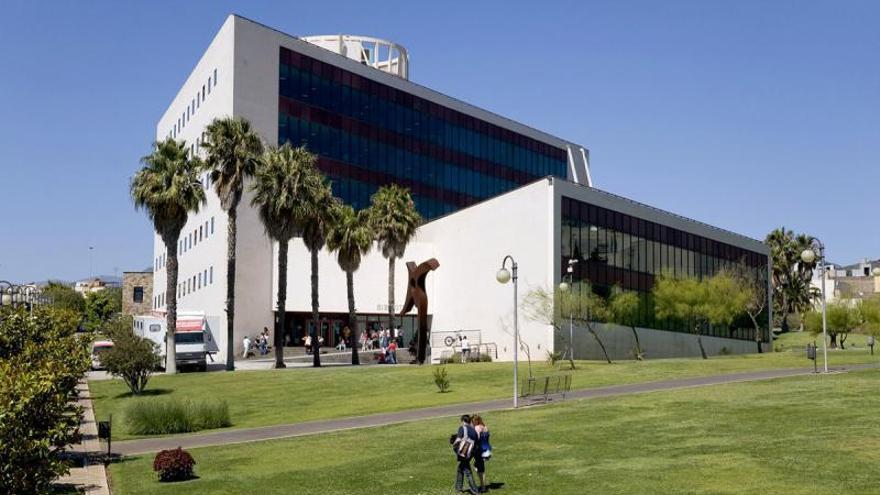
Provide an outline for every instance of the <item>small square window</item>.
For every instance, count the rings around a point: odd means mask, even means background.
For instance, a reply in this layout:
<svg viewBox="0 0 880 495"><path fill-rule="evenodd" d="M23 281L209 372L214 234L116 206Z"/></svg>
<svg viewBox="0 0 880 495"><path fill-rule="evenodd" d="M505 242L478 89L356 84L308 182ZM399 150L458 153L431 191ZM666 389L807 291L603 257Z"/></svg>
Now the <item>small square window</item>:
<svg viewBox="0 0 880 495"><path fill-rule="evenodd" d="M135 286L133 289L133 293L132 297L134 303L142 303L143 301L144 291L144 287L140 286Z"/></svg>

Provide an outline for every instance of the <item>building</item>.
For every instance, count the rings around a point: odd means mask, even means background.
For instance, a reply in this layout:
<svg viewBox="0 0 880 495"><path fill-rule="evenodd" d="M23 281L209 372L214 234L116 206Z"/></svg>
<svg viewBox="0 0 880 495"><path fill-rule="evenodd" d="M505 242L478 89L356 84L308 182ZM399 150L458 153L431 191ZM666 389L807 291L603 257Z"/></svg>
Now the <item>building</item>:
<svg viewBox="0 0 880 495"><path fill-rule="evenodd" d="M268 144L305 144L319 156L318 166L333 182L334 194L358 209L368 205L371 194L382 184L398 183L411 189L415 204L427 221L401 261L439 260L441 267L427 277L435 357L442 346L435 337L465 330L506 360L512 356L510 287L499 287L493 276L506 253L520 261L520 290L559 284L568 258L582 258L574 277L590 279L596 287L621 286L647 294L657 270L669 268L693 274L711 273L725 263L746 259L760 277L766 277L767 248L761 243L593 189L586 148L410 82L407 52L397 44L373 38L343 36L296 38L233 14L228 18L157 125L157 138L185 139L193 153L200 154L204 127L217 117L245 117ZM202 184L209 190L207 204L189 219L178 246L179 264L178 307L218 316L220 323L212 332L221 351L225 348L226 217L206 175ZM234 346L239 351L241 339L273 325L277 279L276 247L266 236L248 197L239 205ZM299 238L291 242L288 263L288 328L283 329L287 343L298 346L311 324L307 253ZM374 249L355 275L355 296L362 328L387 324L387 261ZM320 253L321 330L327 346L335 344L347 318L345 278L332 253ZM658 329L654 356L692 354L693 336ZM166 302L166 252L159 236L154 237L154 310L162 311ZM524 341L541 356L559 346L549 326L521 321ZM719 338L714 350L751 351L756 347L747 330L738 329ZM406 266L400 261L395 272L397 301L403 301L407 280ZM414 315L400 321L406 341L415 329ZM643 325L655 325L646 313ZM589 355L585 345L578 357Z"/></svg>
<svg viewBox="0 0 880 495"><path fill-rule="evenodd" d="M865 258L860 262L844 266L831 263L826 265L825 280L825 295L826 302L832 302L840 300L859 300L865 297L880 293L880 260L871 260ZM817 290L821 290L821 276L818 270L814 270L811 285Z"/></svg>
<svg viewBox="0 0 880 495"><path fill-rule="evenodd" d="M131 316L148 314L152 310L153 304L153 270L148 271L123 272L122 283L122 311L123 315Z"/></svg>
<svg viewBox="0 0 880 495"><path fill-rule="evenodd" d="M118 279L114 279L107 277L95 277L76 282L73 289L84 296L92 292L98 292L110 288L116 288L120 287L120 283Z"/></svg>

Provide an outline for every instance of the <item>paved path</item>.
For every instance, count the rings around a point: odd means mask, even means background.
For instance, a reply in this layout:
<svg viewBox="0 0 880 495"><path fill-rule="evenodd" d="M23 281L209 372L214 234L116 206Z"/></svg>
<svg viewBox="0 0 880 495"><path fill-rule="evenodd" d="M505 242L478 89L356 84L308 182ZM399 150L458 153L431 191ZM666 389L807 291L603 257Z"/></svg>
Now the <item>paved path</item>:
<svg viewBox="0 0 880 495"><path fill-rule="evenodd" d="M309 435L335 431L379 426L412 421L454 416L466 413L510 409L512 405L511 398L487 401L426 408L364 416L242 429L232 429L200 434L113 442L113 452L125 455L143 454L176 447L192 448L249 442ZM731 383L763 380L811 374L813 369L784 369L688 378L571 391L566 397L574 399L590 399ZM868 364L835 368L835 371L875 368L879 365Z"/></svg>
<svg viewBox="0 0 880 495"><path fill-rule="evenodd" d="M57 480L56 484L75 486L87 495L110 495L106 473L104 465L101 461L95 458L101 449L97 434L97 426L92 408L90 394L87 382L83 381L78 385L79 396L78 403L84 410L83 418L80 426L81 442L70 449L83 462L82 466L71 468L67 475Z"/></svg>

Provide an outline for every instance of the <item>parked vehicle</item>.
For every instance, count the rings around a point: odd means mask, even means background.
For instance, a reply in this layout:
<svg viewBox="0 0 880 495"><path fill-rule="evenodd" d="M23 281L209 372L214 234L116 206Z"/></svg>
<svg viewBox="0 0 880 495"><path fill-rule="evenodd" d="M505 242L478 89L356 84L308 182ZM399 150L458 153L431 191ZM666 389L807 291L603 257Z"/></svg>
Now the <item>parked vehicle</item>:
<svg viewBox="0 0 880 495"><path fill-rule="evenodd" d="M93 343L91 349L91 370L97 370L104 369L100 359L101 354L102 354L113 347L113 342L109 340L100 340Z"/></svg>
<svg viewBox="0 0 880 495"><path fill-rule="evenodd" d="M208 352L207 340L211 340L210 330L207 324L207 320L203 312L186 312L180 311L178 315L177 326L175 337L176 362L178 367L192 366L202 371L206 371ZM145 315L134 317L133 330L135 334L152 341L157 344L157 351L164 366L166 358L166 320L164 315Z"/></svg>

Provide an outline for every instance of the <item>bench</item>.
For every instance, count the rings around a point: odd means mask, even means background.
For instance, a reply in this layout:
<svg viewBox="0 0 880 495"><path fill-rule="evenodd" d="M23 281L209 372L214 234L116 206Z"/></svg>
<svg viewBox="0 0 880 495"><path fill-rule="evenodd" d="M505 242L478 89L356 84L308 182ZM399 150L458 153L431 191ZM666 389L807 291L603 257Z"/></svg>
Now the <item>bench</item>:
<svg viewBox="0 0 880 495"><path fill-rule="evenodd" d="M545 403L549 402L553 396L560 396L564 400L571 387L571 374L556 374L539 377L531 377L523 382L522 388L520 396L525 399L529 399L536 402L541 400Z"/></svg>

